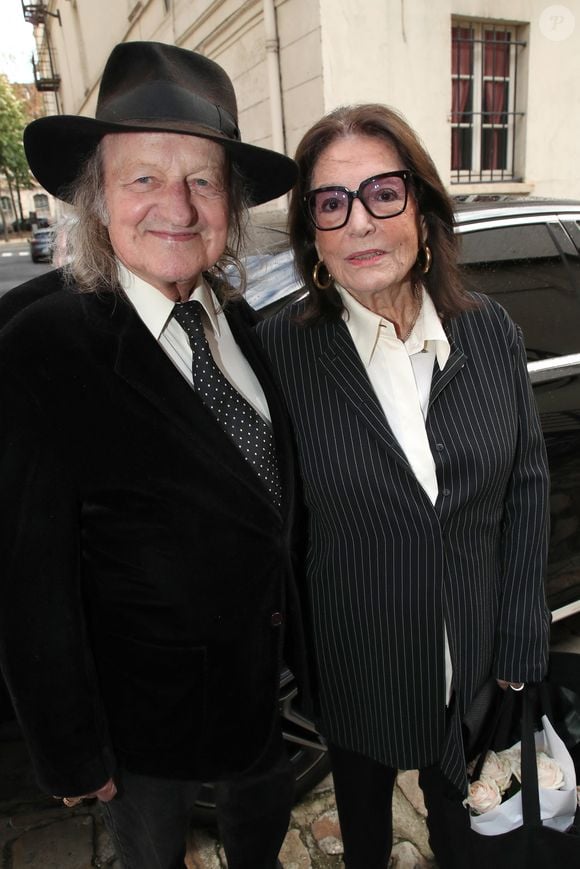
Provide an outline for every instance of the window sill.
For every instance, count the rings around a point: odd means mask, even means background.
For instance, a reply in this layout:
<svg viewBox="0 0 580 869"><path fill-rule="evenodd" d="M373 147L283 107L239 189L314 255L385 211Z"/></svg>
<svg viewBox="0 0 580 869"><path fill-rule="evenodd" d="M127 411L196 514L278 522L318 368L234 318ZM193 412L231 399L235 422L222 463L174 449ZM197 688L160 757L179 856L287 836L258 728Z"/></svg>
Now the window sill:
<svg viewBox="0 0 580 869"><path fill-rule="evenodd" d="M484 181L476 183L449 183L447 189L451 196L464 196L517 195L524 196L533 193L534 185L529 182L503 181Z"/></svg>

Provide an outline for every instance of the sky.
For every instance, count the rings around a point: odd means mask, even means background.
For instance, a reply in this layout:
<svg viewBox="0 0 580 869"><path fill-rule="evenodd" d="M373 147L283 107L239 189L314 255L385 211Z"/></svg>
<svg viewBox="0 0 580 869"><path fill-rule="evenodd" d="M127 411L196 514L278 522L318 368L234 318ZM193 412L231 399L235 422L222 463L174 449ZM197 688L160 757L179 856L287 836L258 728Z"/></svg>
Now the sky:
<svg viewBox="0 0 580 869"><path fill-rule="evenodd" d="M25 22L23 15L21 0L0 0L0 72L6 75L11 82L33 82L33 72L30 58L34 49L33 30L32 25Z"/></svg>

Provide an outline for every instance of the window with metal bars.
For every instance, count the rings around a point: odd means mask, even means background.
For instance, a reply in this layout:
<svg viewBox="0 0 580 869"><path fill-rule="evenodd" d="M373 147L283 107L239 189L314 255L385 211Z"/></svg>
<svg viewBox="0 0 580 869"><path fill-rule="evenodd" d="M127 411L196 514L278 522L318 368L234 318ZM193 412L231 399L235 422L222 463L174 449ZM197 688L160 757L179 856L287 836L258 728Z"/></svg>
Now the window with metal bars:
<svg viewBox="0 0 580 869"><path fill-rule="evenodd" d="M47 209L49 208L49 202L47 194L33 194L34 207L36 211Z"/></svg>
<svg viewBox="0 0 580 869"><path fill-rule="evenodd" d="M452 27L451 179L452 183L469 182L499 182L507 180L520 180L515 164L517 137L521 132L524 113L517 105L518 64L519 52L526 43L517 38L517 28L488 22L454 21Z"/></svg>

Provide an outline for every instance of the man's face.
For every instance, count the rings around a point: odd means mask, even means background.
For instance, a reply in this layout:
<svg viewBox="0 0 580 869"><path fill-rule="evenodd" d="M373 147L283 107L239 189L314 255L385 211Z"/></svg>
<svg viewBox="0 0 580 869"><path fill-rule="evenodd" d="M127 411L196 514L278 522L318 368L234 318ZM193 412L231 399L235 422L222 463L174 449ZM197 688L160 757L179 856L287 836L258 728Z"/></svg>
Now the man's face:
<svg viewBox="0 0 580 869"><path fill-rule="evenodd" d="M193 136L170 133L145 132L110 134L103 139L103 162L108 233L116 256L131 271L172 299L186 299L203 271L214 265L225 248L228 229L228 201L224 149L217 143Z"/></svg>

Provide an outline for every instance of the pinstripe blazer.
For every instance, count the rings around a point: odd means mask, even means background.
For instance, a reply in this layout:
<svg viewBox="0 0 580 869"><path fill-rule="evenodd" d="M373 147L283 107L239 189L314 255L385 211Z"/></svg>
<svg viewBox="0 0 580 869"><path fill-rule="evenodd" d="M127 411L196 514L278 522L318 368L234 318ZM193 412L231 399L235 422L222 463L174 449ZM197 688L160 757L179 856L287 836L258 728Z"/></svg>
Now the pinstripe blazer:
<svg viewBox="0 0 580 869"><path fill-rule="evenodd" d="M546 668L549 620L543 589L548 533L548 472L543 439L526 370L525 354L519 330L500 306L483 296L478 307L446 324L452 354L442 371L435 362L426 427L437 470L439 497L433 506L413 473L388 424L343 320L306 327L295 322L300 304L257 326L275 370L293 418L309 516L308 587L320 692L321 730L329 740L396 768L422 767L439 760L447 776L463 791L466 785L460 720L468 704L489 674L511 681L541 680ZM444 624L448 630L456 699L451 717L445 714Z"/></svg>

